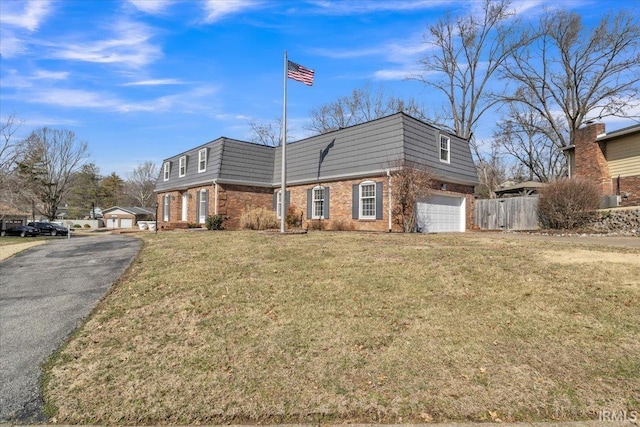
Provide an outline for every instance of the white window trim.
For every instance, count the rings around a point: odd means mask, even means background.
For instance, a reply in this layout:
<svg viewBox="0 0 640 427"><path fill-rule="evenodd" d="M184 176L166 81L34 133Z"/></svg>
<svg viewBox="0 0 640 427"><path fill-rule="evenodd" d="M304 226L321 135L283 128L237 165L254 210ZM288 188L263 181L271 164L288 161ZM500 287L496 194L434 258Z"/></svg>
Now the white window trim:
<svg viewBox="0 0 640 427"><path fill-rule="evenodd" d="M377 205L376 201L378 196L376 193L376 183L373 181L365 181L359 184L359 190L359 219L364 219L368 220L372 219L375 220L377 212L376 211ZM363 215L363 207L364 206L363 201L364 199L362 190L364 186L369 186L372 185L374 192L373 199L374 203L373 215ZM370 200L371 196L370 196L365 197Z"/></svg>
<svg viewBox="0 0 640 427"><path fill-rule="evenodd" d="M276 214L278 219L282 218L281 217L282 201L282 192L280 189L277 193L276 200Z"/></svg>
<svg viewBox="0 0 640 427"><path fill-rule="evenodd" d="M325 203L326 196L326 192L324 187L320 186L317 186L312 189L311 195L312 193L312 203L311 208L312 212L311 219L324 219L324 215L326 207L326 201ZM315 209L317 200L322 202L322 209L323 215L316 215L316 209ZM316 199L316 190L322 190L322 199Z"/></svg>
<svg viewBox="0 0 640 427"><path fill-rule="evenodd" d="M169 180L170 172L170 162L165 162L163 166L163 177L164 181L168 181Z"/></svg>
<svg viewBox="0 0 640 427"><path fill-rule="evenodd" d="M179 158L179 177L184 177L186 174L186 156L183 156Z"/></svg>
<svg viewBox="0 0 640 427"><path fill-rule="evenodd" d="M184 192L182 195L181 219L181 220L186 222L188 219L188 202L189 196L187 192Z"/></svg>
<svg viewBox="0 0 640 427"><path fill-rule="evenodd" d="M163 221L167 223L170 219L169 215L170 211L170 195L166 194L163 199Z"/></svg>
<svg viewBox="0 0 640 427"><path fill-rule="evenodd" d="M444 163L450 163L450 156L451 150L450 137L449 137L445 135L440 135L439 140L439 148L438 152L439 160ZM446 140L446 148L445 150L442 146L443 140ZM442 158L443 151L446 151L446 159Z"/></svg>
<svg viewBox="0 0 640 427"><path fill-rule="evenodd" d="M204 209L203 208L207 201L205 197L206 193L206 189L201 189L198 193L199 197L198 198L198 224L202 224L206 223L206 213L204 216L203 213Z"/></svg>
<svg viewBox="0 0 640 427"><path fill-rule="evenodd" d="M203 148L198 151L198 173L205 172L207 167L207 148ZM204 163L204 166L201 165Z"/></svg>

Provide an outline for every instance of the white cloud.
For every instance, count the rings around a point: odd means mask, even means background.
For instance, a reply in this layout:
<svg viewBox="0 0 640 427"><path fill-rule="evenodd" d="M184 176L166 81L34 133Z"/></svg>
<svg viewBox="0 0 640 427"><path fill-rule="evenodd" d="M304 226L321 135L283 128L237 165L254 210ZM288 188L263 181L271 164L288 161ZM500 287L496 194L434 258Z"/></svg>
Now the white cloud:
<svg viewBox="0 0 640 427"><path fill-rule="evenodd" d="M153 31L147 26L143 24L129 21L119 21L112 25L111 31L115 34L112 38L84 43L70 43L60 48L61 42L51 46L55 49L53 53L54 58L82 61L87 62L120 64L128 67L137 68L147 65L162 56L161 49L149 41L153 36Z"/></svg>
<svg viewBox="0 0 640 427"><path fill-rule="evenodd" d="M18 56L26 51L25 42L21 39L17 37L11 32L2 28L0 31L0 53L3 58L12 58Z"/></svg>
<svg viewBox="0 0 640 427"><path fill-rule="evenodd" d="M410 76L419 73L419 70L411 69L395 69L397 70L389 69L385 69L383 70L379 70L374 73L374 78L378 80L405 80Z"/></svg>
<svg viewBox="0 0 640 427"><path fill-rule="evenodd" d="M69 76L69 72L63 71L58 72L43 70L37 70L30 78L33 80L65 80Z"/></svg>
<svg viewBox="0 0 640 427"><path fill-rule="evenodd" d="M0 23L28 30L32 32L36 30L52 9L52 2L47 0L32 0L28 1L2 1L2 13L0 16Z"/></svg>
<svg viewBox="0 0 640 427"><path fill-rule="evenodd" d="M39 103L64 107L80 108L115 109L119 104L118 100L95 92L73 89L40 89L37 96L28 99L30 102Z"/></svg>
<svg viewBox="0 0 640 427"><path fill-rule="evenodd" d="M345 15L362 14L382 12L409 12L413 11L438 8L444 5L455 4L456 0L397 0L375 1L349 0L337 1L320 0L312 2L323 14L338 15Z"/></svg>
<svg viewBox="0 0 640 427"><path fill-rule="evenodd" d="M261 3L254 0L207 0L203 5L206 15L205 22L212 23L221 20L227 15L238 13L245 10L254 8Z"/></svg>
<svg viewBox="0 0 640 427"><path fill-rule="evenodd" d="M177 85L186 84L182 81L177 79L150 79L152 80L147 80L131 82L123 84L122 86L150 86L171 85Z"/></svg>
<svg viewBox="0 0 640 427"><path fill-rule="evenodd" d="M166 10L174 3L170 0L129 0L129 2L139 10L145 13L153 15L160 15L166 12Z"/></svg>

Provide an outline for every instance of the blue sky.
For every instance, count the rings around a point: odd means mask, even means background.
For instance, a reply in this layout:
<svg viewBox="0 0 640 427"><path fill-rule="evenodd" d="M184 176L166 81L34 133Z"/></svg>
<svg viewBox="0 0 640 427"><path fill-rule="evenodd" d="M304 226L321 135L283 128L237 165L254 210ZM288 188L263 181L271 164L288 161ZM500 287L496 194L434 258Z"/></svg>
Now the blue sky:
<svg viewBox="0 0 640 427"><path fill-rule="evenodd" d="M474 1L418 0L289 1L285 0L92 0L0 0L0 119L5 120L11 114L22 120L21 135L43 126L73 130L79 139L88 142L91 159L105 176L115 171L124 178L136 165L149 160L159 164L165 158L222 136L249 140L251 133L248 121L264 122L278 119L282 113L283 52L286 48L290 59L317 72L313 88L288 80L288 109L289 137L300 138L308 135L304 129L310 110L371 83L398 97L413 97L433 112L443 105L439 96L407 76L420 70L418 61L429 49L424 40L430 26L446 13L459 14L475 10L479 5ZM562 6L579 12L590 23L602 17L603 1L573 0L548 2L543 0L518 0L512 4L521 15L532 19L547 6ZM476 134L481 138L489 136L496 117L488 116ZM609 8L638 6L639 0L605 2ZM610 130L634 123L611 123Z"/></svg>

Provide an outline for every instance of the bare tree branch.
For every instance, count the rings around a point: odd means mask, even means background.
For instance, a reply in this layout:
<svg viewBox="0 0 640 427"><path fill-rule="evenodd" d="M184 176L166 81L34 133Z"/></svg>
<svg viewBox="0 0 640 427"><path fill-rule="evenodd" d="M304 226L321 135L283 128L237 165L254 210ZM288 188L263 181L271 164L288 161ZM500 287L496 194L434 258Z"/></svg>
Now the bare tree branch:
<svg viewBox="0 0 640 427"><path fill-rule="evenodd" d="M583 26L580 15L562 10L554 10L546 12L537 28L533 29L534 41L514 52L504 64L500 71L502 78L516 83L518 89L512 94L501 97L503 102L521 104L546 122L544 134L551 139L557 149L573 144L576 130L589 118L601 118L615 116L631 117L630 112L640 104L640 25L636 14L623 11L614 16L605 15L596 28L588 29Z"/></svg>
<svg viewBox="0 0 640 427"><path fill-rule="evenodd" d="M19 173L25 185L34 195L34 201L38 202L38 210L44 215L51 220L55 219L59 205L69 192L73 174L79 170L87 156L87 142L77 142L74 132L67 130L55 130L44 127L33 131L30 136L20 144L18 163Z"/></svg>

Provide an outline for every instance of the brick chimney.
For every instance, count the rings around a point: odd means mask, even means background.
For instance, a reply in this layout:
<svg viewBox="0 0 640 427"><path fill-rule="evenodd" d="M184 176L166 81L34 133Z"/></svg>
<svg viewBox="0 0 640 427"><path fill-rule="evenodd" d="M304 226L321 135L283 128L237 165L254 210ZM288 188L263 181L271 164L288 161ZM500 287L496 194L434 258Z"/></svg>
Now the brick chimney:
<svg viewBox="0 0 640 427"><path fill-rule="evenodd" d="M575 167L574 176L577 178L583 178L591 180L597 183L599 187L601 195L609 195L614 194L613 190L611 177L607 161L606 161L604 144L595 141L599 135L605 134L605 125L602 123L595 123L586 125L576 131L574 143L575 147Z"/></svg>

